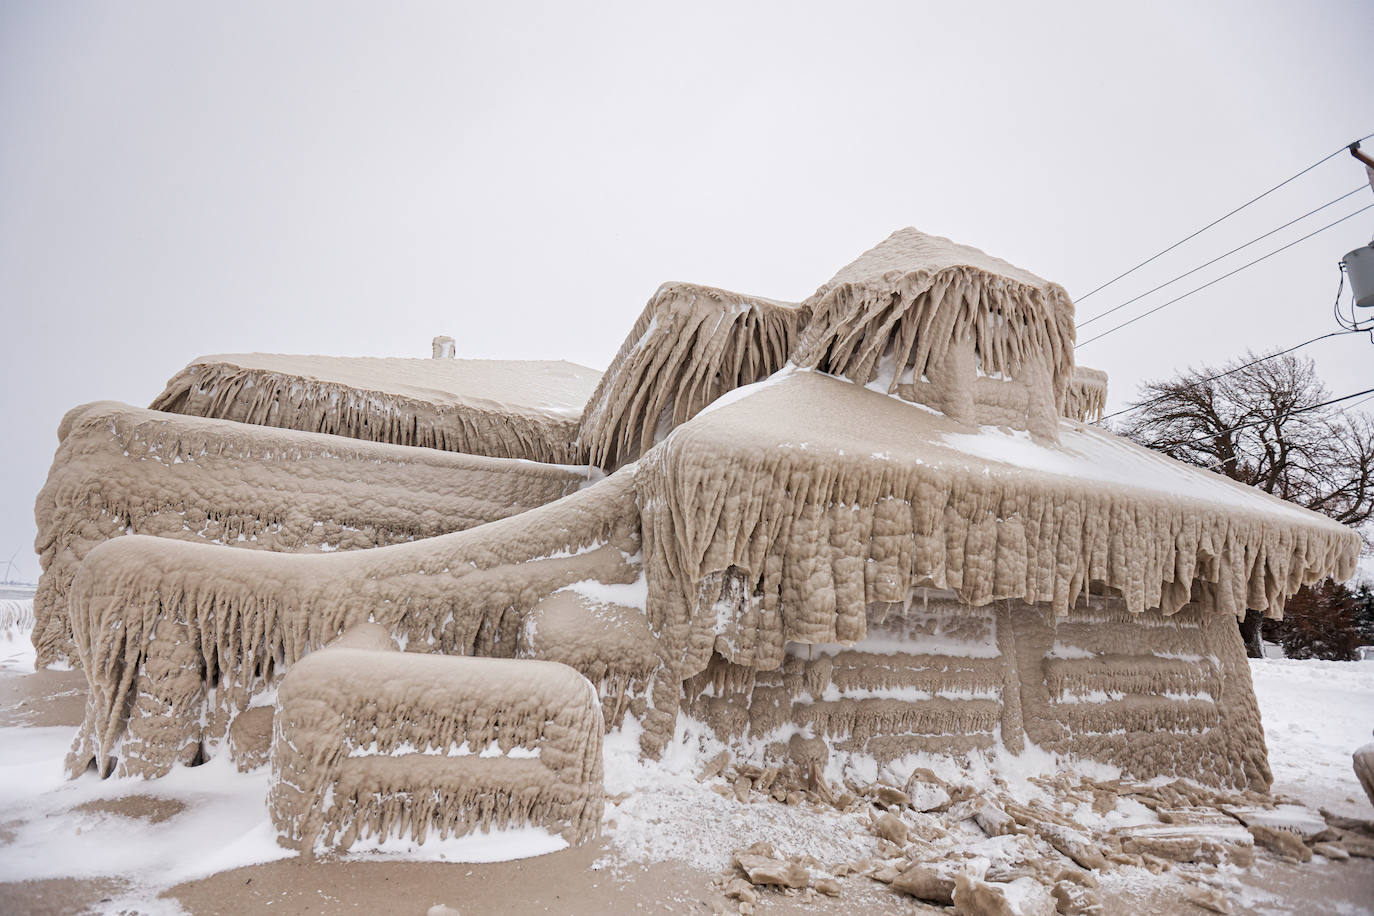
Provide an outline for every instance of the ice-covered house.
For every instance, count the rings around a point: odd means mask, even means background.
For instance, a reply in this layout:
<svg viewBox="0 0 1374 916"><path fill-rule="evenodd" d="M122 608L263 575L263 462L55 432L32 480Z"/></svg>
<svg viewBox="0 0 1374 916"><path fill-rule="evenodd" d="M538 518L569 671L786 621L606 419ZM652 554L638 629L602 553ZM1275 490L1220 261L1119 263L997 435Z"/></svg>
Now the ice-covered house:
<svg viewBox="0 0 1374 916"><path fill-rule="evenodd" d="M72 656L89 675L90 703L69 767L156 775L227 747L248 765L273 757L273 817L292 843L343 846L363 833L463 831L476 824L544 822L579 840L594 831L601 809L601 731L633 718L646 756L657 755L683 715L703 721L746 760L805 764L835 753L889 760L917 750L956 755L1027 745L1104 761L1135 777L1182 776L1227 787L1266 789L1270 781L1261 726L1235 618L1249 606L1275 614L1301 584L1352 571L1360 539L1330 519L1143 449L1088 422L1105 403L1105 375L1073 366L1073 306L1062 288L979 251L907 228L861 256L801 304L674 282L658 289L604 375L572 364L237 355L198 359L175 377L149 410L101 402L71 411L38 511L43 568L34 638L42 661Z"/></svg>

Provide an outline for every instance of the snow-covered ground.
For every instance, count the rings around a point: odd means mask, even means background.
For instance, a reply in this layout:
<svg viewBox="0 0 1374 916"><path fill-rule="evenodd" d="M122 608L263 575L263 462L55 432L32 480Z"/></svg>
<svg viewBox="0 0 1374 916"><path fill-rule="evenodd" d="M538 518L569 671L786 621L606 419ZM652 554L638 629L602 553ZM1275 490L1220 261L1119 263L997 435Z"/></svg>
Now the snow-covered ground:
<svg viewBox="0 0 1374 916"><path fill-rule="evenodd" d="M195 769L180 768L161 780L97 779L93 774L66 780L62 762L72 737L71 727L0 726L0 882L59 877L116 876L133 881L140 900L179 882L232 868L291 855L276 845L264 805L268 772L237 773L224 753ZM604 826L612 845L598 867L613 868L631 860L671 860L709 871L726 864L732 850L765 839L792 854L810 854L824 864L870 854L875 840L858 815L765 803L742 804L723 794L720 780L697 780L703 762L720 749L708 733L686 719L661 762L640 763L633 725L608 735L605 754L609 802ZM1351 769L1350 752L1369 741L1374 722L1374 662L1343 663L1267 659L1251 661L1277 791L1308 805L1362 818L1374 815ZM476 836L419 849L390 844L380 851L387 858L481 862L550 851L548 836L533 837L517 832L498 836ZM15 679L32 671L33 651L21 627L0 632L0 679ZM1025 778L1056 766L1051 756L1034 750L996 763L1010 790L1036 791ZM1110 816L1150 818L1145 808L1130 802ZM941 772L957 782L991 778L990 772ZM998 837L978 853L996 860ZM935 760L907 760L908 766L940 766ZM156 903L175 913L175 904L164 899ZM862 781L878 773L851 773Z"/></svg>
<svg viewBox="0 0 1374 916"><path fill-rule="evenodd" d="M1374 661L1348 662L1278 659L1251 660L1252 677L1260 705L1276 793L1286 794L1314 808L1326 807L1333 812L1367 819L1374 818L1374 811L1353 773L1350 753L1374 739Z"/></svg>

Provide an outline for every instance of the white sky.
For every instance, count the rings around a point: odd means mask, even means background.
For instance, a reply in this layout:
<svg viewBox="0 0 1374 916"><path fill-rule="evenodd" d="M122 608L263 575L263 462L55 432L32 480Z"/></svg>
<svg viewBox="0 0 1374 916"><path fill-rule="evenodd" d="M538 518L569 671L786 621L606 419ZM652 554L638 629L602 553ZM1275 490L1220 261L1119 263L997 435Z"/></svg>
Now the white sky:
<svg viewBox="0 0 1374 916"><path fill-rule="evenodd" d="M31 506L51 460L58 420L72 405L105 398L146 405L182 365L202 353L251 351L427 356L431 336L453 334L461 357L564 358L602 368L659 282L684 279L777 298L801 299L865 248L906 224L983 248L1082 293L1353 139L1374 131L1374 17L1366 3L627 3L623 4L43 3L0 0L0 446L0 567L16 548L21 577L36 579ZM1331 331L1338 258L1374 233L1373 210L1078 352L1080 362L1111 372L1112 410L1124 404L1142 379ZM1360 185L1364 171L1345 154L1079 308L1087 318ZM1335 395L1374 386L1374 346L1354 335L1307 347ZM1368 190L1117 315L1127 317L1374 200Z"/></svg>

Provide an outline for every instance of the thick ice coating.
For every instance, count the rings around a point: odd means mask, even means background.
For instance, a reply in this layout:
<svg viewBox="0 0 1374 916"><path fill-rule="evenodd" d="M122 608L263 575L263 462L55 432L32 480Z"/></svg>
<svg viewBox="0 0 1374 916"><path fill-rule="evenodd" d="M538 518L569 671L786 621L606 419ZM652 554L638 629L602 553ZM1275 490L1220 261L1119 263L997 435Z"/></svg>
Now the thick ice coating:
<svg viewBox="0 0 1374 916"><path fill-rule="evenodd" d="M298 732L312 749L279 764L283 829L306 846L346 844L362 830L471 829L477 784L522 796L477 820L543 811L555 785L523 763L487 780L462 753L508 704L531 736L497 749L560 747L565 712L542 683L505 691L541 669L578 682L578 726L637 720L646 756L666 746L682 707L703 720L743 759L766 760L820 748L889 760L917 750L953 754L1029 744L1108 762L1141 779L1168 776L1261 791L1270 781L1258 716L1234 617L1253 607L1275 616L1299 585L1352 572L1360 538L1333 521L1084 424L1105 407L1106 374L1073 366L1073 306L1060 287L976 250L906 228L865 254L799 306L682 283L659 288L600 382L574 368L557 394L524 373L373 361L234 356L191 365L157 406L224 419L197 419L106 406L71 417L39 510L54 605L69 578L71 636L92 690L69 768L154 776L212 753L235 721L248 762L277 685L279 739ZM318 431L496 455L590 461L611 475L588 483L592 470L347 441ZM371 622L404 651L320 650L348 629ZM339 816L306 824L310 802L331 787L346 794ZM480 660L442 655L502 658L489 693L467 674ZM590 793L591 770L572 767L557 792ZM435 792L416 822L403 813L426 785ZM226 550L240 535L277 550ZM428 686L459 670L457 692ZM284 550L363 547L305 555ZM386 692L386 716L367 704Z"/></svg>
<svg viewBox="0 0 1374 916"><path fill-rule="evenodd" d="M885 392L932 407L963 423L1005 425L1053 439L1073 373L1073 306L1063 288L976 249L909 228L900 230L841 270L806 302L813 313L793 358L797 365L838 375L864 386L877 381Z"/></svg>
<svg viewBox="0 0 1374 916"><path fill-rule="evenodd" d="M508 827L541 826L562 834L572 844L596 835L603 808L601 709L591 684L569 667L549 662L419 655L334 646L302 659L281 682L274 721L268 808L284 841L305 851L348 848L358 839L410 838L423 843L432 832L443 838Z"/></svg>
<svg viewBox="0 0 1374 916"><path fill-rule="evenodd" d="M1095 422L1100 421L1105 410L1108 388L1108 375L1101 370L1075 365L1061 413L1064 417L1082 422Z"/></svg>
<svg viewBox="0 0 1374 916"><path fill-rule="evenodd" d="M74 408L61 423L61 442L35 508L39 534L36 545L44 572L34 602L36 621L33 638L40 666L73 656L67 602L69 586L81 560L95 546L118 535L139 534L278 551L329 551L367 548L431 537L513 515L568 494L587 481L590 469L370 443L336 436L250 427L238 423L150 411L108 401Z"/></svg>
<svg viewBox="0 0 1374 916"><path fill-rule="evenodd" d="M517 657L562 662L587 677L602 698L603 718L610 726L622 722L627 709L638 719L644 718L654 676L664 666L659 643L650 632L645 614L642 581L613 587L589 579L563 588L541 600L525 618L518 641ZM622 604L614 598L636 603Z"/></svg>
<svg viewBox="0 0 1374 916"><path fill-rule="evenodd" d="M519 361L306 356L256 353L207 356L194 361L172 379L151 406L155 410L227 419L244 423L342 435L379 442L534 461L574 463L573 450L582 407L599 378L597 371L565 361Z"/></svg>
<svg viewBox="0 0 1374 916"><path fill-rule="evenodd" d="M631 583L639 579L637 517L633 505L632 467L594 486L525 513L452 534L370 550L305 555L243 550L143 536L120 537L91 550L72 584L70 607L77 654L91 684L87 715L67 763L76 775L94 760L102 774L159 775L220 739L233 717L311 650L322 647L353 626L372 621L386 627L409 652L514 657L523 617L547 595L576 582Z"/></svg>
<svg viewBox="0 0 1374 916"><path fill-rule="evenodd" d="M1045 749L1109 763L1135 778L1207 776L1207 781L1240 788L1268 789L1270 778L1248 667L1236 625L1191 603L1176 614L1130 614L1120 598L1092 597L1061 619L1015 599L972 609L949 590L921 589L910 607L871 606L864 639L851 643L789 643L781 665L760 668L728 662L730 640L723 637L705 670L685 682L683 710L709 724L753 763L797 762L789 739L796 734L821 735L836 753L866 755L883 764L911 753L952 754L994 750L998 743L1019 752L1027 740Z"/></svg>
<svg viewBox="0 0 1374 916"><path fill-rule="evenodd" d="M636 458L676 427L724 394L740 386L759 381L784 366L810 310L796 305L685 283L664 283L646 306L590 399L580 432L582 451L591 464L611 469Z"/></svg>

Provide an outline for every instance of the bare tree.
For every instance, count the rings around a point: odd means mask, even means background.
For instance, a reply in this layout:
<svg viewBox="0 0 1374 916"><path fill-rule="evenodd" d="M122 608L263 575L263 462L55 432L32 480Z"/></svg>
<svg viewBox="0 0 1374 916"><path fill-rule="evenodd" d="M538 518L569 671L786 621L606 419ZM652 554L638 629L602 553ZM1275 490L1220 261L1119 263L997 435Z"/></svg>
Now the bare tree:
<svg viewBox="0 0 1374 916"><path fill-rule="evenodd" d="M1174 379L1146 382L1122 432L1139 443L1189 463L1208 468L1358 528L1374 519L1374 426L1367 416L1320 405L1332 398L1316 373L1312 361L1287 355L1264 358L1249 354L1220 368L1206 366L1190 369ZM1260 658L1262 613L1250 609L1241 625L1249 655Z"/></svg>

